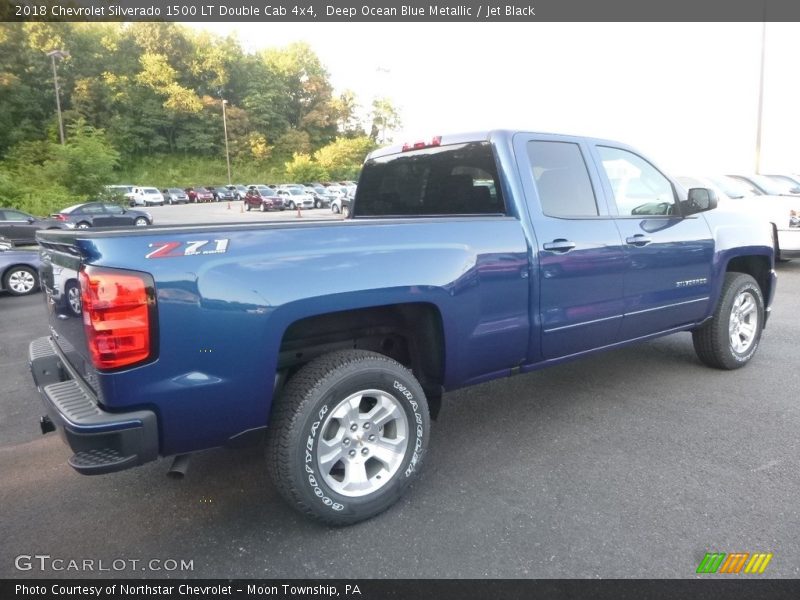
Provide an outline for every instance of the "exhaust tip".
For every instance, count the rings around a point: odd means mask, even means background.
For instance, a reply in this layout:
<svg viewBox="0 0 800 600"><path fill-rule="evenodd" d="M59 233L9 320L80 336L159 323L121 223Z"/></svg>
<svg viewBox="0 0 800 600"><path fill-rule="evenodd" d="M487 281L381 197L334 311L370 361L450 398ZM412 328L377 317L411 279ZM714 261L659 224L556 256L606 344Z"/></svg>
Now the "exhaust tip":
<svg viewBox="0 0 800 600"><path fill-rule="evenodd" d="M170 479L179 480L184 478L188 469L190 458L190 454L182 454L174 457L171 467L167 473L167 475Z"/></svg>
<svg viewBox="0 0 800 600"><path fill-rule="evenodd" d="M53 432L57 429L49 416L41 416L40 419L40 427L42 435Z"/></svg>

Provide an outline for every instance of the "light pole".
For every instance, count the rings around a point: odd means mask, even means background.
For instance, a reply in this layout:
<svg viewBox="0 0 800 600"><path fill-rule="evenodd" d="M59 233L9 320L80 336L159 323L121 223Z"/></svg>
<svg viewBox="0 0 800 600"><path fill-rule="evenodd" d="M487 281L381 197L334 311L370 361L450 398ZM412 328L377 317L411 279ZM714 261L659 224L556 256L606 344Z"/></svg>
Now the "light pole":
<svg viewBox="0 0 800 600"><path fill-rule="evenodd" d="M755 161L756 174L760 173L761 165L762 128L763 108L764 84L765 55L766 23L766 13L762 25L761 46L760 76L759 83L757 125ZM766 12L766 2L763 9Z"/></svg>
<svg viewBox="0 0 800 600"><path fill-rule="evenodd" d="M229 150L228 141L228 137L226 117L226 108L227 100L223 99L222 102L223 122L225 141L225 146L227 167L228 179L228 184L231 185L232 183L231 170Z"/></svg>
<svg viewBox="0 0 800 600"><path fill-rule="evenodd" d="M54 50L47 53L47 56L51 57L55 90L60 137L60 141L63 146L65 143L65 139L62 115L60 101L60 95L57 75L56 62L56 58L63 59L70 56L70 52L63 50Z"/></svg>

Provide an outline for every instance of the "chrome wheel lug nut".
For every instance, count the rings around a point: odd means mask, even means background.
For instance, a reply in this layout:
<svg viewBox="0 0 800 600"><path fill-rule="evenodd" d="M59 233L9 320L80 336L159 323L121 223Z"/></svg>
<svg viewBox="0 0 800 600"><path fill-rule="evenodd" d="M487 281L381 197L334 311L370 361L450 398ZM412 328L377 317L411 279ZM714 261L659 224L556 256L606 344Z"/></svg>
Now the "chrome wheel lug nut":
<svg viewBox="0 0 800 600"><path fill-rule="evenodd" d="M363 448L361 451L362 455L366 456L369 452L370 451L366 448Z"/></svg>
<svg viewBox="0 0 800 600"><path fill-rule="evenodd" d="M353 449L352 448L349 452L349 456L351 457L355 457L356 453L357 452Z"/></svg>
<svg viewBox="0 0 800 600"><path fill-rule="evenodd" d="M343 445L345 446L349 446L351 442L349 438L345 438L343 441Z"/></svg>
<svg viewBox="0 0 800 600"><path fill-rule="evenodd" d="M371 434L368 438L370 442L374 442L376 438L377 437L373 434Z"/></svg>
<svg viewBox="0 0 800 600"><path fill-rule="evenodd" d="M363 427L366 431L367 430L370 428L370 423L364 423Z"/></svg>
<svg viewBox="0 0 800 600"><path fill-rule="evenodd" d="M356 431L358 427L357 424L352 424L350 428L352 432L353 431Z"/></svg>

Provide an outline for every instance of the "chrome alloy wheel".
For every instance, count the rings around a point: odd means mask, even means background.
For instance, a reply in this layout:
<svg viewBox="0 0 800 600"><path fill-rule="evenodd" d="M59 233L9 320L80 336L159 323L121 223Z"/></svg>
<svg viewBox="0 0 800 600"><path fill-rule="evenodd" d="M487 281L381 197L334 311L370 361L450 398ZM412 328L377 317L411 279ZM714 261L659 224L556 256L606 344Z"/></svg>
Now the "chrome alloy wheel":
<svg viewBox="0 0 800 600"><path fill-rule="evenodd" d="M321 474L326 484L336 493L350 497L360 497L374 493L390 481L400 468L407 451L409 435L409 422L405 411L396 397L384 391L371 389L356 392L340 402L324 420L316 452L316 460Z"/></svg>
<svg viewBox="0 0 800 600"><path fill-rule="evenodd" d="M68 290L67 295L67 299L70 307L74 314L80 315L82 310L81 297L81 291L79 287L75 286L71 286Z"/></svg>
<svg viewBox="0 0 800 600"><path fill-rule="evenodd" d="M10 289L17 294L28 294L33 290L36 284L36 279L29 271L20 269L21 270L13 271L8 277L7 284Z"/></svg>
<svg viewBox="0 0 800 600"><path fill-rule="evenodd" d="M744 290L734 300L729 319L729 334L731 349L738 354L744 354L750 349L755 340L755 337L758 330L758 315L757 304L752 292L748 290Z"/></svg>

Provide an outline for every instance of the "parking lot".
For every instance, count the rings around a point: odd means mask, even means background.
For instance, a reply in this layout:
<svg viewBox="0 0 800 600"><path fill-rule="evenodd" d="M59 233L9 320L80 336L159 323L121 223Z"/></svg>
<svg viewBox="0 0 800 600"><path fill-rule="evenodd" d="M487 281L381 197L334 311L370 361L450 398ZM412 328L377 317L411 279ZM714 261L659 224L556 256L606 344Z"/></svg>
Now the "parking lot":
<svg viewBox="0 0 800 600"><path fill-rule="evenodd" d="M145 208L135 207L139 210L147 210L153 217L154 225L168 225L183 224L189 222L200 223L223 222L250 222L294 220L298 218L329 219L342 219L341 215L334 213L328 208L301 210L302 217L298 217L298 210L292 210L262 212L255 210L247 211L242 200L233 202L217 202L194 204L168 205Z"/></svg>
<svg viewBox="0 0 800 600"><path fill-rule="evenodd" d="M262 448L209 451L195 456L184 481L167 479L168 460L102 477L81 477L65 464L70 453L55 433L42 437L37 422L43 410L27 369L27 343L48 332L40 294L19 298L0 294L0 507L0 577L188 576L195 577L482 578L691 577L706 552L773 552L765 577L800 577L800 460L800 371L798 367L800 260L778 265L779 283L772 316L755 359L744 369L727 373L703 367L695 355L689 334L684 333L556 367L447 394L432 436L423 476L393 509L369 521L343 530L322 527L293 512L281 500L265 472ZM185 222L187 213L197 222L297 219L297 212L241 214L239 202L151 208L157 224ZM38 554L66 560L126 561L120 570L18 570L17 556ZM151 560L191 561L191 570L143 570L142 565ZM305 211L302 218L341 218L325 209Z"/></svg>

